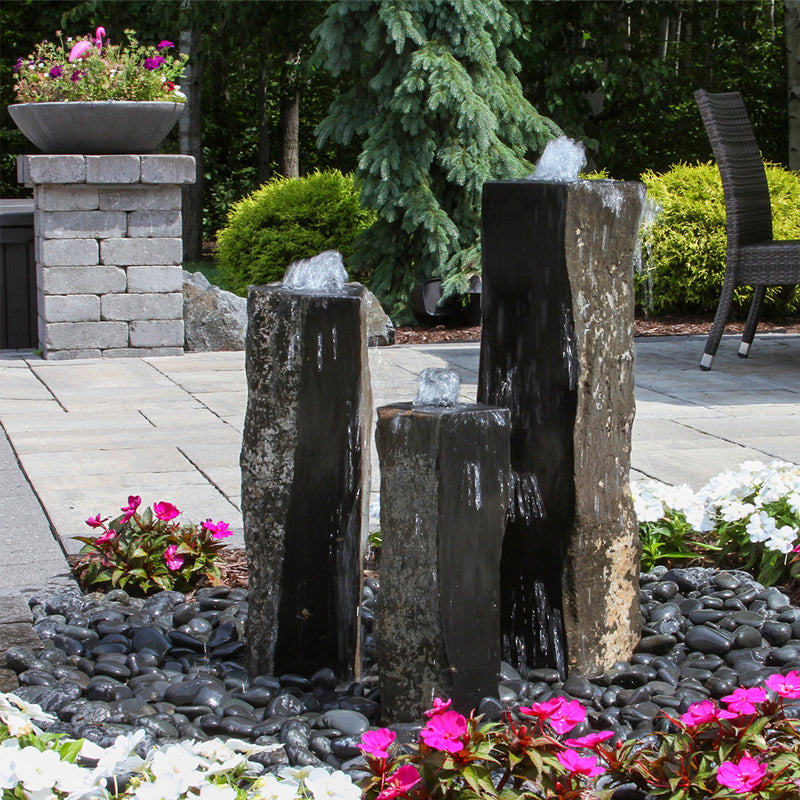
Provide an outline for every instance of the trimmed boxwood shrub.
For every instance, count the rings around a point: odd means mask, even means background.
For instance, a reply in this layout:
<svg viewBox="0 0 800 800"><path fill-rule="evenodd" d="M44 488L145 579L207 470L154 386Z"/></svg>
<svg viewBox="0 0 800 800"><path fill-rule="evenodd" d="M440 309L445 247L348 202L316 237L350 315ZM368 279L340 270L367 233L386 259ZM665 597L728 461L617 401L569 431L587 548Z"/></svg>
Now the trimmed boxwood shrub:
<svg viewBox="0 0 800 800"><path fill-rule="evenodd" d="M329 249L338 249L346 259L352 253L355 238L375 222L375 211L360 207L360 192L352 175L345 175L337 170L329 170L294 179L277 178L270 181L232 207L228 215L228 226L218 233L217 262L229 286L238 294L245 295L249 285L281 281L289 264L296 259L308 257Z"/></svg>
<svg viewBox="0 0 800 800"><path fill-rule="evenodd" d="M654 224L645 230L643 236L644 269L637 277L637 301L656 314L715 310L720 296L724 273L726 249L725 207L721 181L716 163L694 165L679 164L662 174L647 172L641 178L647 187L648 197L662 208ZM800 177L776 165L765 164L773 215L773 234L775 239L800 239ZM800 293L778 287L768 289L764 305L765 311L787 312L800 308ZM747 311L752 295L752 289L740 286L735 292L733 311ZM645 302L646 288L652 289L651 303Z"/></svg>

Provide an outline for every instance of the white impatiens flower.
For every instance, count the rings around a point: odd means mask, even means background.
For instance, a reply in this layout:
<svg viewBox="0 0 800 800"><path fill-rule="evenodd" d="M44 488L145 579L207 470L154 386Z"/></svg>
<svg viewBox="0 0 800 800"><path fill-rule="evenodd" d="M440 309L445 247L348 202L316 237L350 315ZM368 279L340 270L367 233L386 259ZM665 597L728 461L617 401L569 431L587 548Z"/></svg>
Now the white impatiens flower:
<svg viewBox="0 0 800 800"><path fill-rule="evenodd" d="M40 751L37 747L28 746L19 750L14 757L14 769L18 780L23 786L27 794L53 789L62 764L60 757L55 751L51 750Z"/></svg>
<svg viewBox="0 0 800 800"><path fill-rule="evenodd" d="M18 785L19 781L16 773L14 760L19 749L18 744L16 739L7 739L0 744L0 789L12 789Z"/></svg>
<svg viewBox="0 0 800 800"><path fill-rule="evenodd" d="M204 762L187 748L181 745L174 745L154 751L148 759L148 766L157 780L164 778L174 778L179 787L179 793L185 792L191 787L196 787L202 784L205 779L203 774L199 769Z"/></svg>
<svg viewBox="0 0 800 800"><path fill-rule="evenodd" d="M662 501L653 492L646 488L639 486L633 486L633 492L634 508L637 518L640 523L649 522L656 522L664 516L664 507Z"/></svg>
<svg viewBox="0 0 800 800"><path fill-rule="evenodd" d="M723 521L731 523L741 521L748 518L757 511L756 507L749 503L743 503L739 500L735 498L726 499L721 500L719 507L719 515Z"/></svg>
<svg viewBox="0 0 800 800"><path fill-rule="evenodd" d="M299 787L298 783L290 779L280 780L273 774L268 774L258 778L253 785L249 797L253 800L297 800L299 793Z"/></svg>
<svg viewBox="0 0 800 800"><path fill-rule="evenodd" d="M235 789L229 786L218 785L207 783L200 787L199 800L235 800L237 793Z"/></svg>
<svg viewBox="0 0 800 800"><path fill-rule="evenodd" d="M772 550L776 550L784 554L787 554L793 551L798 534L797 530L789 526L783 526L773 531L765 543L768 548Z"/></svg>
<svg viewBox="0 0 800 800"><path fill-rule="evenodd" d="M85 756L98 759L92 774L95 778L110 777L120 772L140 772L145 761L133 752L139 744L145 737L145 732L141 728L129 734L117 736L113 745L107 748L98 748L93 744L87 752L87 742L84 742L81 752ZM92 755L94 748L100 751L97 755Z"/></svg>
<svg viewBox="0 0 800 800"><path fill-rule="evenodd" d="M341 771L329 772L322 768L314 768L304 781L305 788L309 791L315 800L360 800L362 793L359 787L354 784L349 775Z"/></svg>
<svg viewBox="0 0 800 800"><path fill-rule="evenodd" d="M746 528L750 540L754 542L765 542L771 537L776 528L776 524L773 518L765 511L752 514Z"/></svg>
<svg viewBox="0 0 800 800"><path fill-rule="evenodd" d="M137 786L133 796L138 800L177 800L185 790L181 788L182 783L176 775L164 774L159 778L152 782L146 782Z"/></svg>

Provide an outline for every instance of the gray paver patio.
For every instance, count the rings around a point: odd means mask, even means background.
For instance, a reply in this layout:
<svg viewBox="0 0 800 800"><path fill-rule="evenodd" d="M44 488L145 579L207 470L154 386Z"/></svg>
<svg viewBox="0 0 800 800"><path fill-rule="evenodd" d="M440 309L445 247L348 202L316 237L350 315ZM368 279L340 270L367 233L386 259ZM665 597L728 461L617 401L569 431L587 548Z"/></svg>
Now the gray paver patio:
<svg viewBox="0 0 800 800"><path fill-rule="evenodd" d="M179 506L186 520L225 519L236 533L230 543L242 545L238 457L247 396L243 353L197 353L183 357L45 362L29 353L0 352L0 420L11 444L0 436L0 469L12 476L19 460L36 495L24 480L4 481L0 496L0 513L19 508L13 529L0 532L0 595L66 579L62 548L73 553L81 545L68 537L86 534L85 519L95 514L112 515L133 494L140 494L145 504L167 499ZM651 477L670 483L686 482L696 488L717 473L751 459L781 458L800 464L800 336L759 334L746 361L736 357L736 337L724 337L712 372L699 372L697 365L704 338L694 336L643 338L636 341L636 385L637 415L633 430L632 478ZM479 353L478 342L371 349L370 360L374 406L414 399L418 372L427 367L451 367L462 376L461 400L476 399ZM373 443L373 492L380 481ZM38 515L22 511L40 504Z"/></svg>

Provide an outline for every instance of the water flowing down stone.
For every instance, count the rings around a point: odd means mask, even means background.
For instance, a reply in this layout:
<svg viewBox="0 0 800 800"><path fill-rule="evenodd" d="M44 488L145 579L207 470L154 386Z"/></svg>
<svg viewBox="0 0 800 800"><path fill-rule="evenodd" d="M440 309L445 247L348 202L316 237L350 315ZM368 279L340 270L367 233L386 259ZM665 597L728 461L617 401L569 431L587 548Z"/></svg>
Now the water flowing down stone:
<svg viewBox="0 0 800 800"><path fill-rule="evenodd" d="M383 723L419 721L435 696L452 698L455 707L464 714L477 707L483 697L495 694L500 653L500 558L508 494L509 432L508 410L478 405L422 406L406 403L379 408L376 440L381 468L381 587L376 618L378 637L378 661Z"/></svg>
<svg viewBox="0 0 800 800"><path fill-rule="evenodd" d="M512 504L504 542L501 569L503 657L513 664L593 674L630 655L638 639L638 533L629 489L630 437L633 418L633 253L644 194L641 184L598 181L551 183L523 180L486 183L483 198L483 319L478 400L510 408Z"/></svg>
<svg viewBox="0 0 800 800"><path fill-rule="evenodd" d="M324 294L318 285L299 284L292 287L276 285L251 287L248 299L249 316L246 355L248 399L241 456L242 480L242 507L251 596L247 632L250 671L309 674L320 667L333 667L344 677L353 671L358 643L357 612L360 595L361 563L367 528L369 493L369 439L371 427L371 395L366 346L366 326L361 287L345 284Z"/></svg>

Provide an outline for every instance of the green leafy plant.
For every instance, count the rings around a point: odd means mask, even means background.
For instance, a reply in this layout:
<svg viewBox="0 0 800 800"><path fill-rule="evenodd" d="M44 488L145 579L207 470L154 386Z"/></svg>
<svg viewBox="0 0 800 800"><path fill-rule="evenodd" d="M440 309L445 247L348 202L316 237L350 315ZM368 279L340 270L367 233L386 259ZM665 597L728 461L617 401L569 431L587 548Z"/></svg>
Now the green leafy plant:
<svg viewBox="0 0 800 800"><path fill-rule="evenodd" d="M98 27L94 36L63 40L61 32L57 32L58 42L44 41L38 44L30 55L17 61L14 67L16 77L15 90L17 102L24 103L73 101L106 101L113 100L186 102L177 84L187 59L187 55L171 55L169 51L174 47L173 43L165 40L154 46L143 46L138 43L133 30L125 30L129 45L115 45L104 41L106 33L104 28Z"/></svg>
<svg viewBox="0 0 800 800"><path fill-rule="evenodd" d="M644 270L637 277L638 301L654 313L675 313L716 309L724 274L726 246L725 209L722 186L717 165L708 163L695 165L677 164L663 174L645 172L640 179L647 185L648 198L662 208L653 224L643 231ZM773 164L765 164L773 215L773 230L775 239L800 239L800 176ZM800 294L777 287L769 287L764 310L784 312L800 309ZM734 311L741 311L749 307L752 291L750 287L738 287L734 295ZM645 289L652 286L652 302L644 299Z"/></svg>
<svg viewBox="0 0 800 800"><path fill-rule="evenodd" d="M617 787L634 782L646 796L682 800L731 797L731 792L748 800L787 800L796 796L800 783L800 723L787 717L782 701L800 699L800 673L791 670L786 676L775 674L767 677L766 687L738 688L722 699L728 708L719 708L711 699L693 704L678 720L667 717L673 730L613 744L611 731L594 732L572 739L567 734L587 717L583 704L560 696L518 708L519 720L509 711L500 723L484 723L472 713L468 719L450 708L451 702L436 699L416 744L398 747L395 732L385 728L364 732L360 744L371 775L362 782L366 800L393 800L399 796L411 800L509 800L513 798L573 800L611 797Z"/></svg>
<svg viewBox="0 0 800 800"><path fill-rule="evenodd" d="M281 280L289 264L296 259L310 257L326 250L339 250L346 259L353 251L356 238L372 225L376 218L375 212L361 207L359 186L352 175L345 175L337 170L317 171L307 177L291 179L276 178L235 204L228 213L228 226L219 232L217 259L219 267L229 286L240 295L245 295L250 284L262 284Z"/></svg>
<svg viewBox="0 0 800 800"><path fill-rule="evenodd" d="M784 583L800 576L800 467L786 462L774 461L767 465L760 462L746 462L737 470L728 470L715 477L696 493L687 486L671 487L654 481L633 483L632 488L643 550L642 569L647 570L665 561L695 557L712 552L718 565L751 570L764 585Z"/></svg>
<svg viewBox="0 0 800 800"><path fill-rule="evenodd" d="M176 522L180 512L172 503L158 502L140 513L141 497L130 495L121 515L110 522L99 514L87 520L87 525L102 532L96 537L73 537L85 544L72 569L83 588L133 588L144 594L161 590L187 591L195 586L201 576L214 584L219 578L219 569L216 560L224 546L221 540L231 535L228 524L207 519L199 525Z"/></svg>

